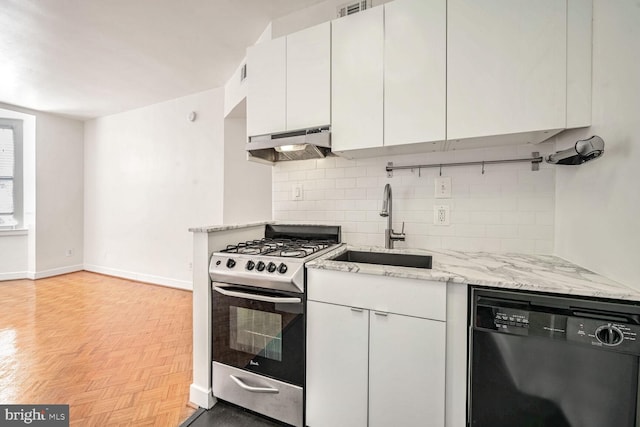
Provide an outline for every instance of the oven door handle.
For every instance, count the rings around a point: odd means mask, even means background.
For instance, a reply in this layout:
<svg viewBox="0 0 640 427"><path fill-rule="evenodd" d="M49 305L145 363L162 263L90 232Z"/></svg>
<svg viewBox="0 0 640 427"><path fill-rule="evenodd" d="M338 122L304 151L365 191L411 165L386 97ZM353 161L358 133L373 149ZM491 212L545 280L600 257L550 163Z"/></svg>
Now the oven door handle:
<svg viewBox="0 0 640 427"><path fill-rule="evenodd" d="M245 390L256 393L271 393L275 394L279 393L279 389L268 387L256 387L247 385L244 381L233 375L229 375L232 380L240 387Z"/></svg>
<svg viewBox="0 0 640 427"><path fill-rule="evenodd" d="M242 298L272 303L297 304L302 302L301 298L291 297L274 297L270 296L247 293L237 291L233 291L217 286L213 286L213 290L221 294L226 296Z"/></svg>

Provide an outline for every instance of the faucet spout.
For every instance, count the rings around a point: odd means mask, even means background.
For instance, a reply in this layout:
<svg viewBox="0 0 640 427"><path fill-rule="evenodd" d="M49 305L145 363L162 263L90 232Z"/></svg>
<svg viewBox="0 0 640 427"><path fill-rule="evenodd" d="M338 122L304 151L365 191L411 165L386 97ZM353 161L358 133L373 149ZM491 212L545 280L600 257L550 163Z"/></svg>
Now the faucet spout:
<svg viewBox="0 0 640 427"><path fill-rule="evenodd" d="M391 187L389 183L387 183L384 188L382 204L382 208L380 214L380 216L387 218L387 227L385 231L385 248L389 249L393 249L393 241L405 241L404 226L403 222L402 233L395 233L392 228L392 192Z"/></svg>

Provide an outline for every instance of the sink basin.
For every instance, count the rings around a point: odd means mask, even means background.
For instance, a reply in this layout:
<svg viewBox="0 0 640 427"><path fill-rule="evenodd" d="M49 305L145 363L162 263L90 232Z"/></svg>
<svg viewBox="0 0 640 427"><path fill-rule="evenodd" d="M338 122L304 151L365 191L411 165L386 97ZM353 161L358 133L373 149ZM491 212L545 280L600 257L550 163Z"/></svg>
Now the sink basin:
<svg viewBox="0 0 640 427"><path fill-rule="evenodd" d="M421 255L394 253L374 252L364 252L347 250L347 251L331 259L338 261L342 261L393 266L432 269L432 256L428 255Z"/></svg>

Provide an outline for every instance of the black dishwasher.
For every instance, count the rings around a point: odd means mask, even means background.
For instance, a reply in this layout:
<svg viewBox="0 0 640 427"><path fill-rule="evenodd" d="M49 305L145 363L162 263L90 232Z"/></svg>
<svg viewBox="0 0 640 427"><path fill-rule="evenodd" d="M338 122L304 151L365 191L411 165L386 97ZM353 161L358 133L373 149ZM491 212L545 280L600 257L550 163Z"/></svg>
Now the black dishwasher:
<svg viewBox="0 0 640 427"><path fill-rule="evenodd" d="M473 427L629 427L640 426L640 415L638 415L640 343L637 339L640 332L640 306L631 304L522 292L501 291L483 288L471 288L470 334L469 338L470 366L468 424Z"/></svg>

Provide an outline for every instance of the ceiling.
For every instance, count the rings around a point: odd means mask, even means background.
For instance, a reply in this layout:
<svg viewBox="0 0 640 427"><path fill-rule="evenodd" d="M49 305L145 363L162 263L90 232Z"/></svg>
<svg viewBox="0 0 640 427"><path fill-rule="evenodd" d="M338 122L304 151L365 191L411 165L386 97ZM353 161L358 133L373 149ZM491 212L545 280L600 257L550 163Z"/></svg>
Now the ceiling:
<svg viewBox="0 0 640 427"><path fill-rule="evenodd" d="M0 102L85 119L107 115L225 85L244 56L246 47L255 43L270 21L322 1L316 0L0 0Z"/></svg>

